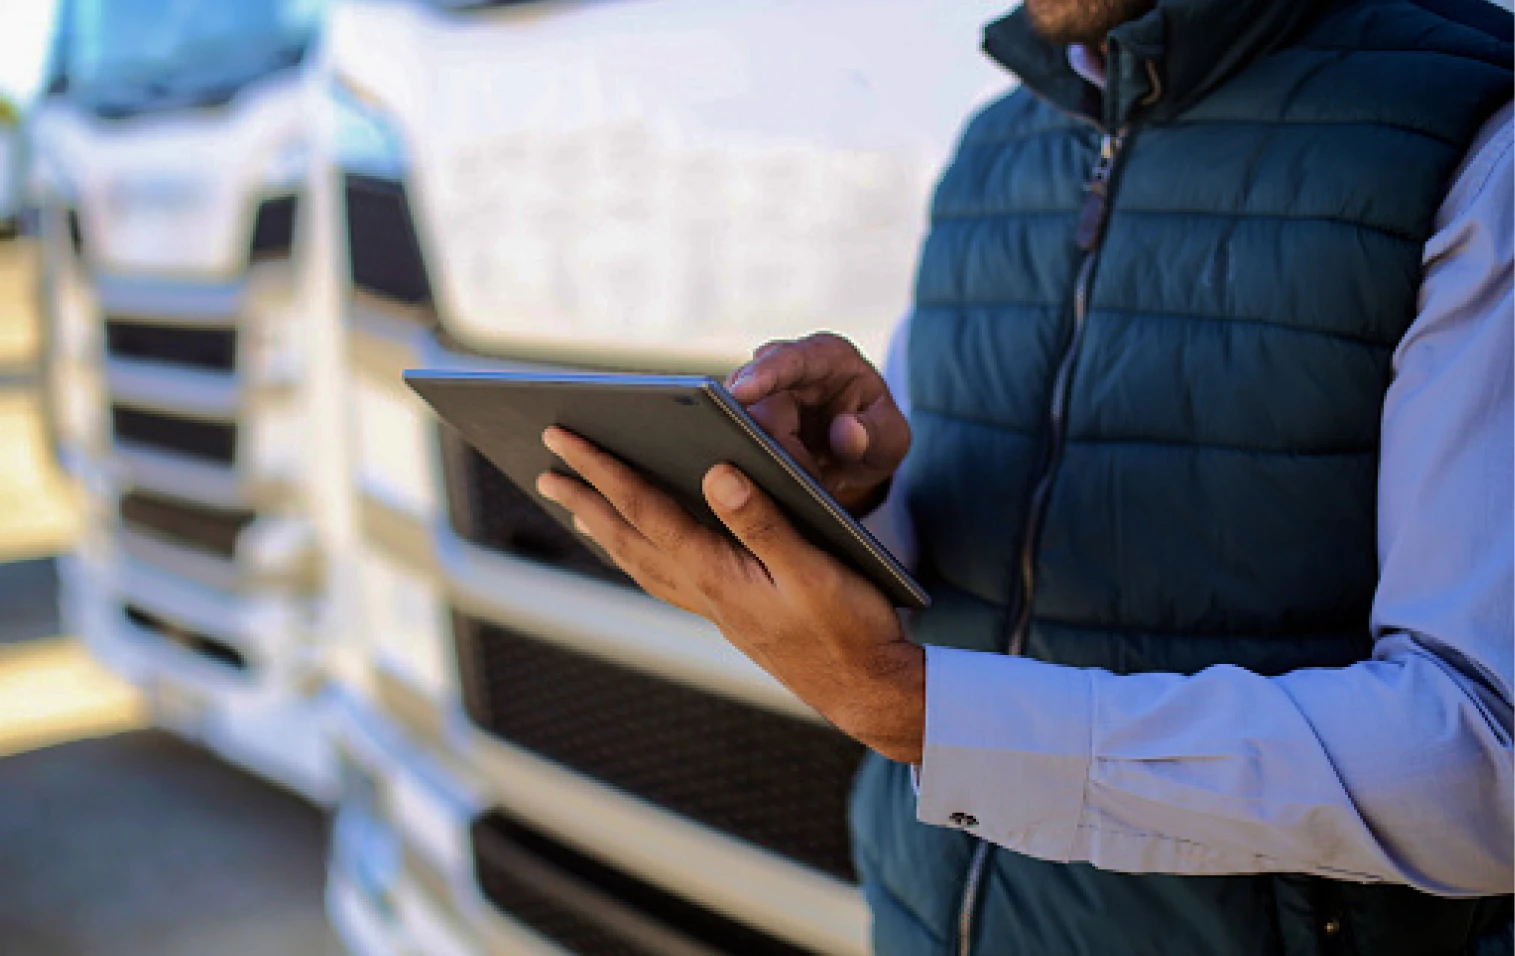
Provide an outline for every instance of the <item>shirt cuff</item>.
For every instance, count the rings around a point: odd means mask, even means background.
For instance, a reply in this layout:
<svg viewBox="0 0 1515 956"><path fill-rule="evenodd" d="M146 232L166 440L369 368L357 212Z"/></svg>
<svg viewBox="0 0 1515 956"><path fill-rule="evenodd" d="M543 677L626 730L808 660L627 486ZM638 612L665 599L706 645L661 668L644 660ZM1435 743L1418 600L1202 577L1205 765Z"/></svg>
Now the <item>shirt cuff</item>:
<svg viewBox="0 0 1515 956"><path fill-rule="evenodd" d="M1091 760L1092 720L1092 679L1087 671L997 654L926 647L926 724L923 757L919 770L917 816L922 823L958 828L1007 848L1050 860L1069 860L1083 814Z"/></svg>

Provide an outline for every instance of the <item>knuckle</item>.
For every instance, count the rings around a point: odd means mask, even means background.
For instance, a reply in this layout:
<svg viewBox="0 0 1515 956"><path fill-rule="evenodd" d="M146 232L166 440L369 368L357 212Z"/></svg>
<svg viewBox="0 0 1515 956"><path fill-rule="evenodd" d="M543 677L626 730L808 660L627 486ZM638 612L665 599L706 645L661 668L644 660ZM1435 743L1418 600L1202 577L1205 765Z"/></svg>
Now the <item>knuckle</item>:
<svg viewBox="0 0 1515 956"><path fill-rule="evenodd" d="M699 593L710 599L716 599L723 593L725 586L725 576L719 572L713 564L706 563L699 566L691 575L691 580L694 587Z"/></svg>
<svg viewBox="0 0 1515 956"><path fill-rule="evenodd" d="M744 533L748 540L763 544L772 543L781 536L782 525L774 514L764 514L755 517L745 526Z"/></svg>
<svg viewBox="0 0 1515 956"><path fill-rule="evenodd" d="M691 537L687 528L672 525L659 530L657 542L661 549L670 553L679 553L685 551L690 542Z"/></svg>
<svg viewBox="0 0 1515 956"><path fill-rule="evenodd" d="M627 491L621 495L619 501L615 502L616 508L627 522L634 527L642 527L647 519L648 504L644 495L636 491Z"/></svg>
<svg viewBox="0 0 1515 956"><path fill-rule="evenodd" d="M850 340L835 332L824 331L816 333L809 337L809 341L818 349L838 357L854 354L858 351Z"/></svg>
<svg viewBox="0 0 1515 956"><path fill-rule="evenodd" d="M627 569L627 572L639 586L645 591L664 600L669 600L669 596L678 592L674 581L659 569L645 566L639 566L634 568Z"/></svg>
<svg viewBox="0 0 1515 956"><path fill-rule="evenodd" d="M845 586L845 579L836 566L830 562L818 562L815 566L806 568L805 578L808 586L806 590L808 603L817 608L833 607L840 603L847 603L848 599Z"/></svg>
<svg viewBox="0 0 1515 956"><path fill-rule="evenodd" d="M617 559L618 563L626 564L630 556L632 542L627 528L619 523L606 522L595 531L595 537L608 552Z"/></svg>

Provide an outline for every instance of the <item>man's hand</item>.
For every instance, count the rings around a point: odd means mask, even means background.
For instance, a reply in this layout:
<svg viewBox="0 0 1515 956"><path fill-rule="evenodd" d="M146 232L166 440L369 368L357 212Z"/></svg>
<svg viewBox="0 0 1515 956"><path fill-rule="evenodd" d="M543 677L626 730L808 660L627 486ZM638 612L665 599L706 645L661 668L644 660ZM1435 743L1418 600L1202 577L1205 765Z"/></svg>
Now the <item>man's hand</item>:
<svg viewBox="0 0 1515 956"><path fill-rule="evenodd" d="M910 447L910 430L880 374L848 339L822 332L793 342L771 342L757 349L752 360L731 377L728 386L732 394L772 436L844 506L855 515L862 515L881 503L890 479Z"/></svg>
<svg viewBox="0 0 1515 956"><path fill-rule="evenodd" d="M573 512L578 528L597 542L650 594L714 622L729 642L847 734L893 760L919 762L924 726L924 652L906 639L894 608L875 586L799 536L766 495L731 465L717 465L704 477L704 498L741 544L698 524L684 509L616 459L568 432L554 427L543 434L544 443L585 481L546 472L538 478L538 491Z"/></svg>

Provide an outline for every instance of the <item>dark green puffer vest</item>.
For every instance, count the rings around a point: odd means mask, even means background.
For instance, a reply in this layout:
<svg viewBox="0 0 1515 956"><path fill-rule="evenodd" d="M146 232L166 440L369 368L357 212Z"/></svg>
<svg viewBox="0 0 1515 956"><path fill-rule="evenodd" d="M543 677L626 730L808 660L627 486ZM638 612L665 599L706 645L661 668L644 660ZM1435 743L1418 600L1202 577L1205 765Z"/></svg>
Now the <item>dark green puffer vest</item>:
<svg viewBox="0 0 1515 956"><path fill-rule="evenodd" d="M1376 582L1375 511L1380 415L1395 346L1415 318L1423 247L1452 176L1480 127L1511 94L1511 17L1480 0L1161 0L1154 11L1111 34L1104 96L1070 72L1065 54L1034 37L1020 11L988 28L985 48L1025 82L974 118L937 191L921 263L908 358L915 439L904 476L920 545L920 574L936 602L911 624L918 641L1110 670L1187 672L1226 662L1266 674L1350 663L1370 656L1369 611ZM1405 888L1289 875L1214 877L1133 876L1040 861L995 848L969 915L975 956L1053 956L1460 953L1494 944L1509 925L1510 900L1440 900ZM918 823L906 770L874 757L860 774L853 806L854 844L881 956L957 953L973 838ZM1121 135L1101 206L1085 191L1102 149L1102 130Z"/></svg>

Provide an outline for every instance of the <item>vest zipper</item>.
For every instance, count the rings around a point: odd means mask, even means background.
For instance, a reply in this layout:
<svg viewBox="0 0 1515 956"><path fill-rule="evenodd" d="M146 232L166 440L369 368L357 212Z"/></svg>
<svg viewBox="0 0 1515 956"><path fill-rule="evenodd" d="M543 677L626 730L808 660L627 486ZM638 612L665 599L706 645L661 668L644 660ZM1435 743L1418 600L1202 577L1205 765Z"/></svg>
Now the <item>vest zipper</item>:
<svg viewBox="0 0 1515 956"><path fill-rule="evenodd" d="M1049 408L1049 449L1031 497L1020 557L1020 601L1007 652L1013 656L1021 656L1030 620L1035 581L1034 561L1037 542L1066 439L1066 416L1073 369L1084 331L1093 272L1108 216L1111 178L1127 133L1124 129L1114 134L1103 133L1098 157L1085 188L1086 196L1077 221L1075 239L1084 254L1075 281L1073 308L1073 328L1056 369ZM980 839L971 859L957 920L958 936L957 956L971 956L972 938L978 901L990 855L990 845Z"/></svg>
<svg viewBox="0 0 1515 956"><path fill-rule="evenodd" d="M959 936L957 956L971 956L971 942L977 901L986 867L990 845L985 841L980 840L974 848L974 853L971 859L961 905L958 916L958 932Z"/></svg>
<svg viewBox="0 0 1515 956"><path fill-rule="evenodd" d="M1099 155L1085 189L1086 197L1077 222L1076 241L1084 254L1077 274L1074 291L1072 332L1059 360L1054 379L1049 410L1049 447L1045 462L1030 499L1020 556L1020 585L1018 609L1007 650L1012 657L1022 655L1031 617L1035 588L1035 556L1040 532L1050 500L1050 495L1064 450L1067 410L1073 371L1085 327L1093 272L1108 216L1111 177L1125 139L1126 130L1114 134L1104 133Z"/></svg>

